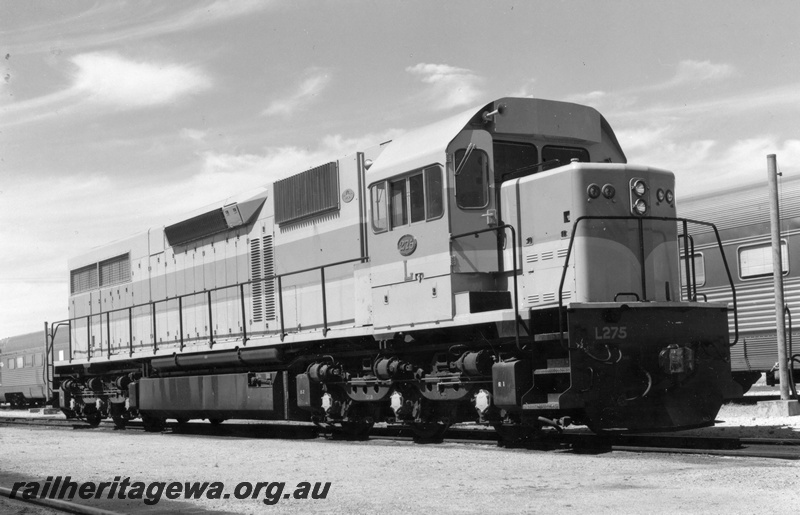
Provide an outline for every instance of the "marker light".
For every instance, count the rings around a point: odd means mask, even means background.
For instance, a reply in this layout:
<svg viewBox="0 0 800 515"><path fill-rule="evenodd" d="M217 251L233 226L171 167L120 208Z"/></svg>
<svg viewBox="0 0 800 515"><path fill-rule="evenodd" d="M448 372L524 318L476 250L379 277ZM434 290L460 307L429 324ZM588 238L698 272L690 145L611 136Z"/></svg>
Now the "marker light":
<svg viewBox="0 0 800 515"><path fill-rule="evenodd" d="M603 196L608 199L612 199L615 196L616 190L614 186L610 184L605 184L602 189Z"/></svg>
<svg viewBox="0 0 800 515"><path fill-rule="evenodd" d="M588 186L587 191L587 195L588 195L590 199L596 199L600 196L601 192L601 191L600 187L596 184L593 183Z"/></svg>
<svg viewBox="0 0 800 515"><path fill-rule="evenodd" d="M632 184L631 188L634 194L638 197L642 197L646 192L646 185L644 181L640 179L636 179Z"/></svg>
<svg viewBox="0 0 800 515"><path fill-rule="evenodd" d="M657 191L657 196L658 202L663 202L665 198L665 193L663 189L659 188Z"/></svg>
<svg viewBox="0 0 800 515"><path fill-rule="evenodd" d="M647 210L647 205L645 201L641 199L637 199L634 203L632 207L633 214L642 215L646 214Z"/></svg>
<svg viewBox="0 0 800 515"><path fill-rule="evenodd" d="M674 194L671 190L667 190L665 194L666 201L670 204L673 204L674 200Z"/></svg>

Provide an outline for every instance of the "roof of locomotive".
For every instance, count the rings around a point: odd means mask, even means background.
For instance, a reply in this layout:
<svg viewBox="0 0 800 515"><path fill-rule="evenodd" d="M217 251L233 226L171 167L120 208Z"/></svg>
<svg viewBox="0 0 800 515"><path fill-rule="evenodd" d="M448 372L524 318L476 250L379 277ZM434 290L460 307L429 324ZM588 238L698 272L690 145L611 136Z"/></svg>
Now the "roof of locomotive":
<svg viewBox="0 0 800 515"><path fill-rule="evenodd" d="M505 97L489 103L480 105L443 120L405 133L390 142L369 170L368 177L370 182L387 178L401 171L408 171L442 161L448 145L458 134L471 123L476 129L486 127L498 133L519 131L523 129L544 137L594 143L606 142L620 157L621 162L625 162L624 154L611 127L602 115L592 107L572 103L541 99ZM506 116L502 113L492 122L485 122L482 115L498 108L513 114L524 113L515 117ZM567 114L571 123L564 123L563 114Z"/></svg>

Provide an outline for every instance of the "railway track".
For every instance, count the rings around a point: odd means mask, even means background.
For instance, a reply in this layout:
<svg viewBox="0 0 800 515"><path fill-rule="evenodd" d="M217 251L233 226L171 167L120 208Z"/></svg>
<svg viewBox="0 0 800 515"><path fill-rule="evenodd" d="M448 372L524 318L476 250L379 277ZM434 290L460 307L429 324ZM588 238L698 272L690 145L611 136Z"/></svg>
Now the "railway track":
<svg viewBox="0 0 800 515"><path fill-rule="evenodd" d="M449 429L442 439L429 441L417 439L408 428L381 425L373 428L368 438L374 440L416 441L420 443L439 443L443 442L499 446L506 448L599 454L616 451L685 454L699 454L734 457L752 457L776 459L800 460L800 439L781 439L702 436L674 434L635 434L627 433L595 434L579 429L569 429L562 432L551 431L541 433L535 438L511 442L501 440L498 434L481 426L456 426ZM307 423L242 423L230 422L220 425L212 425L201 422L191 422L183 424L169 423L163 432L204 437L275 438L290 439L311 439L323 437L332 440L349 439L332 429ZM77 430L106 431L117 431L112 421L102 421L99 426L93 427L81 421L51 418L0 417L0 426L35 427L48 427ZM133 420L125 428L130 431L144 431L143 423Z"/></svg>
<svg viewBox="0 0 800 515"><path fill-rule="evenodd" d="M18 496L12 497L12 489L0 486L0 497L3 498L0 504L0 509L8 513L30 513L53 514L68 513L82 515L123 515L122 513L108 510L75 502L56 499L41 499L37 498L27 499L23 499ZM40 508L37 510L30 509L32 504Z"/></svg>

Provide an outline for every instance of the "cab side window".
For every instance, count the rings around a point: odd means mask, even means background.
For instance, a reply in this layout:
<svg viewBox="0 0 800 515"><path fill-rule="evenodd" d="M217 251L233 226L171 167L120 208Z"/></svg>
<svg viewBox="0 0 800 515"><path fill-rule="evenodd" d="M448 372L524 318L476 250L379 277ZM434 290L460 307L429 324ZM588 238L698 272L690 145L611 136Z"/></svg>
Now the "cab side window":
<svg viewBox="0 0 800 515"><path fill-rule="evenodd" d="M455 189L456 203L461 209L480 209L488 206L489 195L488 191L489 181L489 170L488 155L482 150L473 150L469 152L465 149L460 149L455 152L454 158L456 165Z"/></svg>
<svg viewBox="0 0 800 515"><path fill-rule="evenodd" d="M442 169L438 164L414 172L401 178L381 182L371 185L372 221L373 232L378 233L414 223L433 220L442 217L444 212Z"/></svg>
<svg viewBox="0 0 800 515"><path fill-rule="evenodd" d="M388 209L388 199L385 182L381 182L372 186L371 191L371 202L372 224L373 232L378 233L387 231L389 226L387 213Z"/></svg>
<svg viewBox="0 0 800 515"><path fill-rule="evenodd" d="M407 224L408 217L407 214L406 191L406 179L390 182L391 192L390 204L392 216L391 221L391 226L394 227Z"/></svg>

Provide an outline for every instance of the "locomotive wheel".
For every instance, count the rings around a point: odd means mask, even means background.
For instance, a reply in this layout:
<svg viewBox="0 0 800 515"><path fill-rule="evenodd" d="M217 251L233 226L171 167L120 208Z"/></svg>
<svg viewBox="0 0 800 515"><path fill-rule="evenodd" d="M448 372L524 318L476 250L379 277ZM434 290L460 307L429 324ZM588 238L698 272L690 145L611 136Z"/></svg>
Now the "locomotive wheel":
<svg viewBox="0 0 800 515"><path fill-rule="evenodd" d="M409 426L415 435L415 441L423 441L421 442L429 441L436 442L441 441L445 432L449 427L449 425L441 422L424 422L420 423L413 423Z"/></svg>
<svg viewBox="0 0 800 515"><path fill-rule="evenodd" d="M219 418L212 418L208 420L211 425L219 425L223 423L225 419Z"/></svg>
<svg viewBox="0 0 800 515"><path fill-rule="evenodd" d="M115 425L116 430L117 429L125 429L126 425L126 419L124 416L120 415L112 415L112 419Z"/></svg>
<svg viewBox="0 0 800 515"><path fill-rule="evenodd" d="M98 411L90 411L84 415L86 421L89 425L93 427L97 427L100 423L102 419L102 414Z"/></svg>
<svg viewBox="0 0 800 515"><path fill-rule="evenodd" d="M348 421L346 422L342 422L340 430L342 434L349 438L356 439L368 439L369 433L374 425L374 422L358 421Z"/></svg>
<svg viewBox="0 0 800 515"><path fill-rule="evenodd" d="M153 416L146 415L142 415L142 419L144 430L147 432L159 432L163 430L164 426L164 420Z"/></svg>
<svg viewBox="0 0 800 515"><path fill-rule="evenodd" d="M497 423L492 425L499 436L498 445L502 446L507 445L518 445L530 440L534 437L536 431L534 428L518 425Z"/></svg>
<svg viewBox="0 0 800 515"><path fill-rule="evenodd" d="M189 418L185 418L181 417L182 418L177 418L176 421L178 425L183 425L189 422Z"/></svg>

